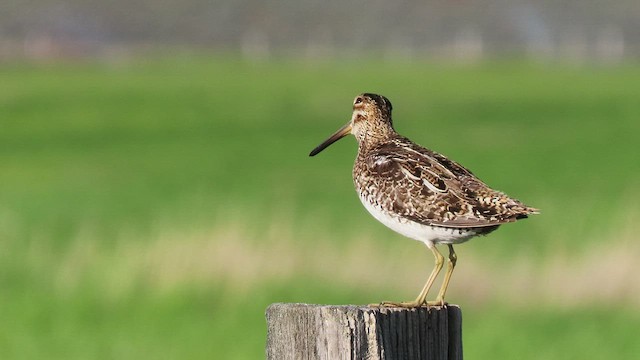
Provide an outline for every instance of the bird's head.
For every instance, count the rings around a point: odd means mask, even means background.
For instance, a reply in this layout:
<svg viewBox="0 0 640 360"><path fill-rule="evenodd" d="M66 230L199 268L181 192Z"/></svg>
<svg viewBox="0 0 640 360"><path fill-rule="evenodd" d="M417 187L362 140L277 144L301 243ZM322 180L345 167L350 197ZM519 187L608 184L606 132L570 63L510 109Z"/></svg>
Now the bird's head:
<svg viewBox="0 0 640 360"><path fill-rule="evenodd" d="M384 140L395 133L393 129L391 116L392 108L391 102L385 97L380 95L368 93L364 93L359 95L354 99L352 116L349 122L337 131L321 144L311 151L310 156L314 156L333 143L349 134L353 134L356 138L361 147L365 144Z"/></svg>

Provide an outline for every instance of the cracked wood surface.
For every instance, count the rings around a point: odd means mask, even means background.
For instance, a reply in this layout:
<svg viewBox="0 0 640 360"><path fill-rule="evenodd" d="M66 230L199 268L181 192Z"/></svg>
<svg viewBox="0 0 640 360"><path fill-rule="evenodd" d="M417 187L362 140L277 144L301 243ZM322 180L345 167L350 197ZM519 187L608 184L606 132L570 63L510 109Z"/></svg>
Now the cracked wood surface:
<svg viewBox="0 0 640 360"><path fill-rule="evenodd" d="M393 308L382 308L349 305L343 306L277 303L269 306L266 311L268 329L266 350L267 360L308 359L378 359L382 360L409 359L462 359L461 309L455 305L415 309Z"/></svg>

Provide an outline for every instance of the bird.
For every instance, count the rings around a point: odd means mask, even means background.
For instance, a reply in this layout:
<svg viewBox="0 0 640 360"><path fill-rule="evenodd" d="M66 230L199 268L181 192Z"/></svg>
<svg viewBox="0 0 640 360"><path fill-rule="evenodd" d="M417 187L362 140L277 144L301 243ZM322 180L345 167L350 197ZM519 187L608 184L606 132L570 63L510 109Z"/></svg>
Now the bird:
<svg viewBox="0 0 640 360"><path fill-rule="evenodd" d="M364 207L375 219L401 235L424 243L434 256L435 264L425 284L415 300L402 302L382 301L371 306L414 308L425 306L444 306L446 293L457 259L453 246L467 241L474 237L491 233L504 224L526 218L530 215L539 213L538 209L528 206L517 200L489 187L465 167L439 153L418 145L395 131L392 120L392 104L385 96L369 93L362 93L354 98L351 120L310 152L309 156L315 156L333 143L350 134L354 135L359 145L352 172L355 188ZM449 252L446 271L439 291L434 301L427 301L428 294L435 280L441 271L446 260L435 245L447 245Z"/></svg>

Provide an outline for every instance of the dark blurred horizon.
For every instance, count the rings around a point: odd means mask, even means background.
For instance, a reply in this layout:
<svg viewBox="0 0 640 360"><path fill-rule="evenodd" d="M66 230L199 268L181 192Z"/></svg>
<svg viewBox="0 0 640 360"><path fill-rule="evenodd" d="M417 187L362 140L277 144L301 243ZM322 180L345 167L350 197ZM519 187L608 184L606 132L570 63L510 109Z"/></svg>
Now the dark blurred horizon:
<svg viewBox="0 0 640 360"><path fill-rule="evenodd" d="M528 1L484 0L426 1L411 0L398 3L359 1L350 2L310 0L284 2L243 0L239 1L225 0L210 2L195 0L158 2L147 0L115 0L107 2L92 0L43 0L31 2L8 0L0 13L0 59L107 58L138 52L142 49L169 48L192 49L241 54L245 58L264 59L285 55L310 59L365 55L394 59L441 59L468 62L504 57L615 64L628 59L640 59L640 2L631 0L609 2L587 1Z"/></svg>

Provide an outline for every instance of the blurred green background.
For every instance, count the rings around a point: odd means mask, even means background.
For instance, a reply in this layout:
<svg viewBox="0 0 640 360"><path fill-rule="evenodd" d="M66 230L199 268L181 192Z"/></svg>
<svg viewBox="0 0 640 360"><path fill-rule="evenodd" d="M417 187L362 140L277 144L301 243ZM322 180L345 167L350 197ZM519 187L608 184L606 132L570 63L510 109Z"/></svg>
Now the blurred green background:
<svg viewBox="0 0 640 360"><path fill-rule="evenodd" d="M354 138L346 138L312 159L307 153L350 119L352 99L362 91L383 94L393 102L396 129L416 142L457 160L493 187L540 209L542 213L457 247L459 261L446 300L462 306L464 354L467 359L636 359L640 353L640 261L640 158L640 2L627 0L604 2L407 1L396 4L330 0L289 2L217 1L42 0L30 2L8 1L0 13L0 359L263 359L266 336L265 307L274 302L357 304L415 299L433 265L433 257L423 244L403 238L377 222L362 208L352 185L351 170L356 151Z"/></svg>
<svg viewBox="0 0 640 360"><path fill-rule="evenodd" d="M632 358L639 353L640 302L638 226L640 105L640 67L633 64L610 67L539 66L525 62L491 62L465 66L424 63L353 61L314 63L287 60L253 63L234 57L197 56L140 59L115 66L98 62L6 63L0 66L0 324L0 352L5 359L170 358L261 359L266 333L263 311L273 301L344 304L413 299L432 266L432 256L421 243L405 239L380 225L362 209L353 189L350 172L356 149L354 138L345 139L313 159L308 151L350 118L352 97L365 90L383 93L393 101L395 123L399 132L468 166L487 183L543 210L541 214L458 247L459 261L447 299L463 306L465 355L470 359L494 358L547 359Z"/></svg>

